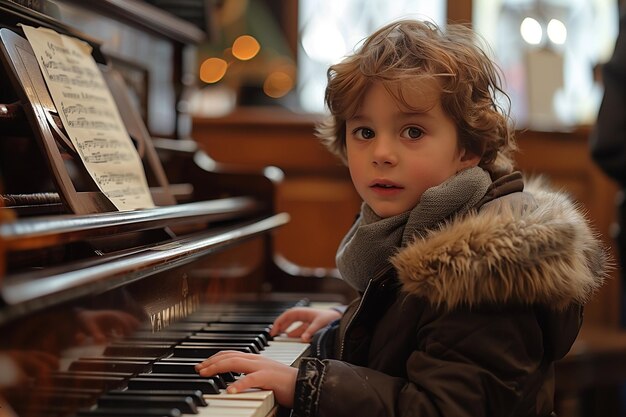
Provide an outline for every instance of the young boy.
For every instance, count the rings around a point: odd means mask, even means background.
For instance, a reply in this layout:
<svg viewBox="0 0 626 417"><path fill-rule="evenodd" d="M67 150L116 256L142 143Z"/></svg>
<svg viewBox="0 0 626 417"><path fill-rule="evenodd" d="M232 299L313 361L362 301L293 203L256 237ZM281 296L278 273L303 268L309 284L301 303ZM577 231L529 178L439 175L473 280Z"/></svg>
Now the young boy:
<svg viewBox="0 0 626 417"><path fill-rule="evenodd" d="M581 325L582 305L603 282L606 255L582 216L566 196L545 190L538 184L524 186L521 174L512 171L510 156L515 147L510 123L494 99L501 92L497 72L468 29L450 25L444 33L431 23L403 20L386 26L371 35L357 52L329 69L326 102L332 118L318 130L325 143L348 164L353 183L363 200L361 214L340 245L336 261L343 278L362 294L344 313L294 308L277 319L272 332L277 335L297 320L304 323L291 334L308 341L313 333L313 358L304 358L297 370L250 353L222 352L196 366L202 376L233 370L247 374L229 387L231 393L254 387L273 389L278 403L293 409L294 416L549 416L553 410L553 363L568 352Z"/></svg>

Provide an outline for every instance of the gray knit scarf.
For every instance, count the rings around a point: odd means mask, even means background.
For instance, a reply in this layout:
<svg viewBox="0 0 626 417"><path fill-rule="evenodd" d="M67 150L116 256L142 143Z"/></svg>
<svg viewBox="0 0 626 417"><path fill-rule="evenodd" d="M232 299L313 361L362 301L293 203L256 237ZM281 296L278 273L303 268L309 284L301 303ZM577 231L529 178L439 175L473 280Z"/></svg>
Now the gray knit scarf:
<svg viewBox="0 0 626 417"><path fill-rule="evenodd" d="M482 199L491 183L490 175L480 167L472 167L462 171L438 186L427 189L414 209L389 218L380 218L366 203L362 204L360 216L341 242L336 257L336 263L342 278L358 291L364 291L370 279L374 278L388 267L390 257L394 255L398 249L418 237L424 236L426 231L452 216L466 213Z"/></svg>

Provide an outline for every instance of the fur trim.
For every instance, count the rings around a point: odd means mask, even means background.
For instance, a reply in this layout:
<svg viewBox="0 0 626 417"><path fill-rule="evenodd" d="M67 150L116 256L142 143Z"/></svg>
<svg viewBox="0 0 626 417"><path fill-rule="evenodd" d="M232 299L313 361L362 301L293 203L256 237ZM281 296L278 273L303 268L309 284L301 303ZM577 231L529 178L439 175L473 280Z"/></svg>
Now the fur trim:
<svg viewBox="0 0 626 417"><path fill-rule="evenodd" d="M427 299L433 304L450 308L463 304L471 306L480 303L503 303L507 302L538 303L563 309L572 301L583 303L602 285L610 265L607 252L590 228L580 207L569 199L564 193L548 191L537 180L527 185L523 195L531 195L537 207L527 207L515 199L495 200L496 205L467 216L452 220L422 239L417 239L392 258L405 291Z"/></svg>

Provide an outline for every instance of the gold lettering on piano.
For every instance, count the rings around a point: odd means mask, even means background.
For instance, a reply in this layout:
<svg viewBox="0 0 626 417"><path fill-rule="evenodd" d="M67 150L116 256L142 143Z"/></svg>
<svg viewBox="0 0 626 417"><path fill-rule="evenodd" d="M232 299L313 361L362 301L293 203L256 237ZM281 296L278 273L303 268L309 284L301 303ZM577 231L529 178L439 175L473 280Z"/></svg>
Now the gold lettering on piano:
<svg viewBox="0 0 626 417"><path fill-rule="evenodd" d="M153 333L161 331L170 325L183 319L195 311L196 311L200 304L200 299L198 293L185 298L178 302L162 310L151 315L150 316L151 329Z"/></svg>

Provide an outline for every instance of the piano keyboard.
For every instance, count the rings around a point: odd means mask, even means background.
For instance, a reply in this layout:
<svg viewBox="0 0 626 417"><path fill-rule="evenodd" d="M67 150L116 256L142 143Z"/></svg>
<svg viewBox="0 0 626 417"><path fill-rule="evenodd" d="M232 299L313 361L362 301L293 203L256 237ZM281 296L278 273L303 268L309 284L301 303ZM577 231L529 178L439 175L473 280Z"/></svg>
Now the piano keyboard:
<svg viewBox="0 0 626 417"><path fill-rule="evenodd" d="M265 356L269 358L277 361L286 365L297 366L298 359L308 354L309 348L309 344L307 343L300 342L290 338L276 337L274 340L269 342L269 344L264 351L260 352L261 356Z"/></svg>
<svg viewBox="0 0 626 417"><path fill-rule="evenodd" d="M296 366L300 358L308 354L309 344L287 337L278 337L268 341L272 322L285 308L271 312L238 308L237 312L219 312L215 309L203 310L157 333L141 330L123 339L112 342L105 346L88 346L65 352L62 370L52 376L57 392L61 384L63 395L72 398L82 395L86 388L98 393L96 397L85 394L84 400L72 415L78 417L178 417L190 415L213 417L269 417L275 415L277 408L272 391L254 389L235 394L226 393L226 386L239 376L230 374L207 378L195 374L194 365L219 350L233 349L256 353L290 366ZM74 386L66 379L74 379ZM51 415L48 406L45 415Z"/></svg>

